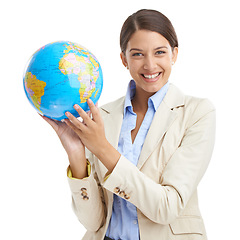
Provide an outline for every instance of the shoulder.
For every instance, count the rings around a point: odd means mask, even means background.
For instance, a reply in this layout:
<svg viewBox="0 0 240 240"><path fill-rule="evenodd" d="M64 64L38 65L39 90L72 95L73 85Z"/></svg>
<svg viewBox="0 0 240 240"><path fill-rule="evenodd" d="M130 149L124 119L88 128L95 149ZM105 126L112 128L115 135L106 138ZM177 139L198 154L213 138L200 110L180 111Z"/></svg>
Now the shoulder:
<svg viewBox="0 0 240 240"><path fill-rule="evenodd" d="M214 125L216 121L216 117L215 108L213 104L209 99L205 98L200 98L186 95L185 100L185 115L188 119L188 127L196 124L200 124L202 123L206 128L206 124L213 126Z"/></svg>
<svg viewBox="0 0 240 240"><path fill-rule="evenodd" d="M188 95L186 95L185 98L185 111L194 116L197 118L199 118L211 112L215 112L215 107L211 101L207 98L201 98Z"/></svg>
<svg viewBox="0 0 240 240"><path fill-rule="evenodd" d="M191 111L197 110L196 109L201 112L206 112L215 110L215 108L212 102L207 98L202 98L184 94L179 88L172 84L171 84L168 92L164 100L168 106L169 105L171 108L178 107L182 107L186 110Z"/></svg>
<svg viewBox="0 0 240 240"><path fill-rule="evenodd" d="M211 101L207 98L201 98L188 95L186 95L185 98L185 106L186 108L190 108L197 109L202 112L206 112L215 110L215 107Z"/></svg>
<svg viewBox="0 0 240 240"><path fill-rule="evenodd" d="M189 123L193 123L198 121L200 119L206 115L211 116L215 115L215 107L212 102L208 99L206 98L202 98L184 94L179 88L172 84L171 83L169 90L166 95L164 99L165 104L173 111L174 111L178 112L182 119L188 120ZM209 113L213 113L214 114L209 114Z"/></svg>

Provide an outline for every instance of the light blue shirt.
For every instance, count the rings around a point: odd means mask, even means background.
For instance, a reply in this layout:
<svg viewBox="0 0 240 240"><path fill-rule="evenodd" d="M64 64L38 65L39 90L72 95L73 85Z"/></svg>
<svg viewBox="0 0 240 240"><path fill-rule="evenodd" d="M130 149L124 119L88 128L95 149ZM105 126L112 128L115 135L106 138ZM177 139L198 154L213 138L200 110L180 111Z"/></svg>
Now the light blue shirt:
<svg viewBox="0 0 240 240"><path fill-rule="evenodd" d="M169 86L169 82L166 83L161 89L148 99L148 109L133 144L132 142L131 131L135 129L137 116L133 111L133 109L131 101L134 96L136 87L135 83L132 79L129 84L125 100L123 121L119 139L118 147L118 151L131 162L135 165L137 165L138 161L144 142L153 119L155 113L157 109L161 103L168 90ZM107 231L106 236L107 236L115 240L136 240L140 239L139 232L138 220L137 215L137 210L135 206L126 200L114 194L113 206L111 219Z"/></svg>

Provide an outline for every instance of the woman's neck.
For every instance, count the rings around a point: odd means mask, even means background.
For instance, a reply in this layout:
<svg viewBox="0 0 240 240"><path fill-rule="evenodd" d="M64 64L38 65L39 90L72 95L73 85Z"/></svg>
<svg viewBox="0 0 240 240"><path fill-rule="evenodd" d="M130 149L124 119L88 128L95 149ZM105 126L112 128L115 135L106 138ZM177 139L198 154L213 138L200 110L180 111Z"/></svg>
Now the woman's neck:
<svg viewBox="0 0 240 240"><path fill-rule="evenodd" d="M146 111L147 113L148 105L148 101L149 97L150 97L155 93L149 93L145 91L142 89L137 89L136 87L136 91L134 96L132 100L133 111L136 113L140 113L145 115Z"/></svg>

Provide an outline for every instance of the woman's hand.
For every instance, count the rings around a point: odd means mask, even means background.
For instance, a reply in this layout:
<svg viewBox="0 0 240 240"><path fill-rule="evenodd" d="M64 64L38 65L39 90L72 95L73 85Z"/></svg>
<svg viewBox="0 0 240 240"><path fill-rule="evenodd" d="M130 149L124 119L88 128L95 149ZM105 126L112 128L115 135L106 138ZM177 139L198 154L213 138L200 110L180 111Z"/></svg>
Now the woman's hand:
<svg viewBox="0 0 240 240"><path fill-rule="evenodd" d="M81 140L84 146L85 145L94 155L98 156L107 141L105 137L105 135L104 124L100 115L99 110L90 99L87 100L90 110L90 114L85 112L78 104L74 105L74 109L78 112L80 116L83 120L82 122L75 117L70 113L66 111L66 117L67 115L68 119L64 119L64 121ZM92 113L92 117L91 119L91 115Z"/></svg>
<svg viewBox="0 0 240 240"><path fill-rule="evenodd" d="M99 110L89 98L87 102L89 106L92 117L87 113L78 105L74 105L75 110L77 111L83 120L83 123L76 118L70 113L66 112L67 119L65 119L65 123L78 135L84 145L106 166L110 172L112 171L120 157L120 153L108 142L105 136L104 124L100 114Z"/></svg>
<svg viewBox="0 0 240 240"><path fill-rule="evenodd" d="M70 166L74 178L83 178L87 176L86 167L85 147L78 135L64 122L56 121L48 118L44 116L42 116L43 119L50 124L57 134L69 158Z"/></svg>

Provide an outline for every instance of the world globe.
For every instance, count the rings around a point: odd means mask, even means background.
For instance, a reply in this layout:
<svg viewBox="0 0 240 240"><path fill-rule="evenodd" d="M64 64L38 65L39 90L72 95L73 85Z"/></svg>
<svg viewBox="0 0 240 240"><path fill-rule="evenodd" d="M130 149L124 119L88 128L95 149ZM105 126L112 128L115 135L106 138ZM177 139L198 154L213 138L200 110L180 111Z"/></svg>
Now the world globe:
<svg viewBox="0 0 240 240"><path fill-rule="evenodd" d="M60 41L48 44L42 47L33 54L28 63L24 73L23 82L25 93L29 101L38 113L52 119L60 121L66 117L64 112L68 111L76 117L80 117L77 111L73 108L74 104L78 104L83 110L88 111L89 109L87 102L89 98L96 104L101 94L103 85L103 78L101 66L95 56L89 51L81 45L67 41Z"/></svg>

